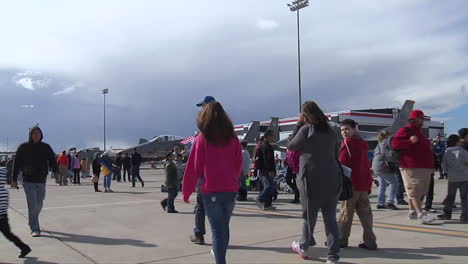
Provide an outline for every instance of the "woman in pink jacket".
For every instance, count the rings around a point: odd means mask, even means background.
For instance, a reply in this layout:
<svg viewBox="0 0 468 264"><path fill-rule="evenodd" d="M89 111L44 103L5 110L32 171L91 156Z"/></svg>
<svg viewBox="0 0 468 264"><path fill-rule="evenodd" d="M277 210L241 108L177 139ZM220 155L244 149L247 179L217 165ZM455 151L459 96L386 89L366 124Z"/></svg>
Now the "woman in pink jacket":
<svg viewBox="0 0 468 264"><path fill-rule="evenodd" d="M190 195L194 192L199 176L204 175L204 179L201 188L202 197L206 212L212 229L213 249L214 254L217 264L226 264L226 254L230 238L229 225L230 220L235 204L235 200L238 189L238 181L242 171L242 150L239 141L234 132L233 125L223 108L219 102L212 102L207 104L203 110L199 113L197 125L201 133L197 136L187 164L183 180L183 200L188 203Z"/></svg>

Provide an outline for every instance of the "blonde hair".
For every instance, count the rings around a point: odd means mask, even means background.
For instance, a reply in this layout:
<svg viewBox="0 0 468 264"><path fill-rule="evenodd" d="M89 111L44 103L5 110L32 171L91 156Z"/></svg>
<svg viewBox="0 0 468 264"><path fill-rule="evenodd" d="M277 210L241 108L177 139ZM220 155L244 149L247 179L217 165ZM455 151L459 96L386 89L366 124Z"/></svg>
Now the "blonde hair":
<svg viewBox="0 0 468 264"><path fill-rule="evenodd" d="M378 135L377 139L379 143L380 143L390 135L391 134L387 131L382 131L378 133Z"/></svg>

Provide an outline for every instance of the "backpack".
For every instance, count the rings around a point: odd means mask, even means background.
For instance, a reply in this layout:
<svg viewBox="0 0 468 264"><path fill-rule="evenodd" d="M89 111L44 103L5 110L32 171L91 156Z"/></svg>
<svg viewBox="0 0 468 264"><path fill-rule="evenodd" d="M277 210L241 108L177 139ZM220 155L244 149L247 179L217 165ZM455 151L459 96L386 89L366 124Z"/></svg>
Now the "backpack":
<svg viewBox="0 0 468 264"><path fill-rule="evenodd" d="M353 196L353 185L350 178L351 174L351 169L340 163L342 162L337 161L339 166L340 177L342 178L341 191L339 197L339 201L345 201L350 200Z"/></svg>
<svg viewBox="0 0 468 264"><path fill-rule="evenodd" d="M392 135L388 138L389 139L384 140L383 149L381 149L383 158L384 157L385 162L396 164L400 162L401 155L402 151L394 149L393 149L392 145L392 141L396 133ZM410 137L411 136L415 135L409 127L404 127L404 129L408 131L410 133Z"/></svg>

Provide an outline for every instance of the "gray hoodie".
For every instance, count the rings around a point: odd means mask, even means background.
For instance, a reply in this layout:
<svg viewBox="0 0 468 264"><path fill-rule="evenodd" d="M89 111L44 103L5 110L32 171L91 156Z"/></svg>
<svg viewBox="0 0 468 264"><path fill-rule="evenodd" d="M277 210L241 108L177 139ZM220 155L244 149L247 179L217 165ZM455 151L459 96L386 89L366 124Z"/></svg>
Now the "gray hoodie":
<svg viewBox="0 0 468 264"><path fill-rule="evenodd" d="M382 150L385 149L385 144L388 144L388 140L382 142L378 144L374 151L374 157L372 161L372 171L377 175L387 174L391 174L392 173L388 171L386 166L384 156L383 158Z"/></svg>
<svg viewBox="0 0 468 264"><path fill-rule="evenodd" d="M468 181L468 151L461 147L451 147L447 148L443 157L442 164L443 169L447 172L449 182L459 182Z"/></svg>

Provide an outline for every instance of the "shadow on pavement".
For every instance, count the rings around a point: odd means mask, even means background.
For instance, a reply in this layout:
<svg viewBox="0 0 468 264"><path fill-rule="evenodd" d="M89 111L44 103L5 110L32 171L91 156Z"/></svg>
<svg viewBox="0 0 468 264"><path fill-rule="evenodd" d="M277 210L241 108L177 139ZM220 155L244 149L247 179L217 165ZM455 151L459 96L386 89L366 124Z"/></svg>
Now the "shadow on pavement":
<svg viewBox="0 0 468 264"><path fill-rule="evenodd" d="M146 192L130 191L113 191L113 193L131 194L137 194L135 195L146 194L150 194L153 192Z"/></svg>
<svg viewBox="0 0 468 264"><path fill-rule="evenodd" d="M267 251L271 251L280 253L285 254L298 255L290 248L292 247L257 247L253 245L249 246L249 245L245 246L235 245L230 245L228 250L244 250ZM323 248L315 248L313 247L308 250L308 254L309 258L306 260L302 260L306 262L315 261L322 263L326 261L327 251L327 249ZM340 261L339 263L342 264L352 264L354 263ZM317 257L319 256L324 256L322 257ZM300 259L299 256L298 259Z"/></svg>
<svg viewBox="0 0 468 264"><path fill-rule="evenodd" d="M441 256L466 256L466 254L468 247L432 247L428 248L384 248L374 251L370 251L357 248L352 248L342 249L339 256L344 259L361 259L370 258L393 259L416 260L428 260L441 259ZM285 254L295 254L290 247L258 247L254 245L241 246L239 245L230 245L229 250L243 250L266 251L272 251ZM311 247L309 251L310 260L315 261L323 261L323 259L316 256L327 256L327 249L323 248ZM339 261L343 264L351 264L351 263Z"/></svg>
<svg viewBox="0 0 468 264"><path fill-rule="evenodd" d="M409 260L414 259L414 260L433 259L441 259L440 255L441 256L465 256L468 249L468 247L433 247L429 248L382 248L376 251L367 251L356 248L348 248L341 251L341 256L345 258L371 258L394 259L405 259Z"/></svg>
<svg viewBox="0 0 468 264"><path fill-rule="evenodd" d="M36 257L27 257L24 259L24 263L27 264L59 264L57 263L45 261L42 261L40 260Z"/></svg>
<svg viewBox="0 0 468 264"><path fill-rule="evenodd" d="M104 237L100 237L88 235L82 235L65 233L61 232L51 231L46 231L52 235L47 235L45 234L41 236L45 237L54 238L64 242L71 242L88 244L107 245L127 245L139 247L157 247L157 245L151 244L145 242L140 240L130 239L108 238Z"/></svg>

